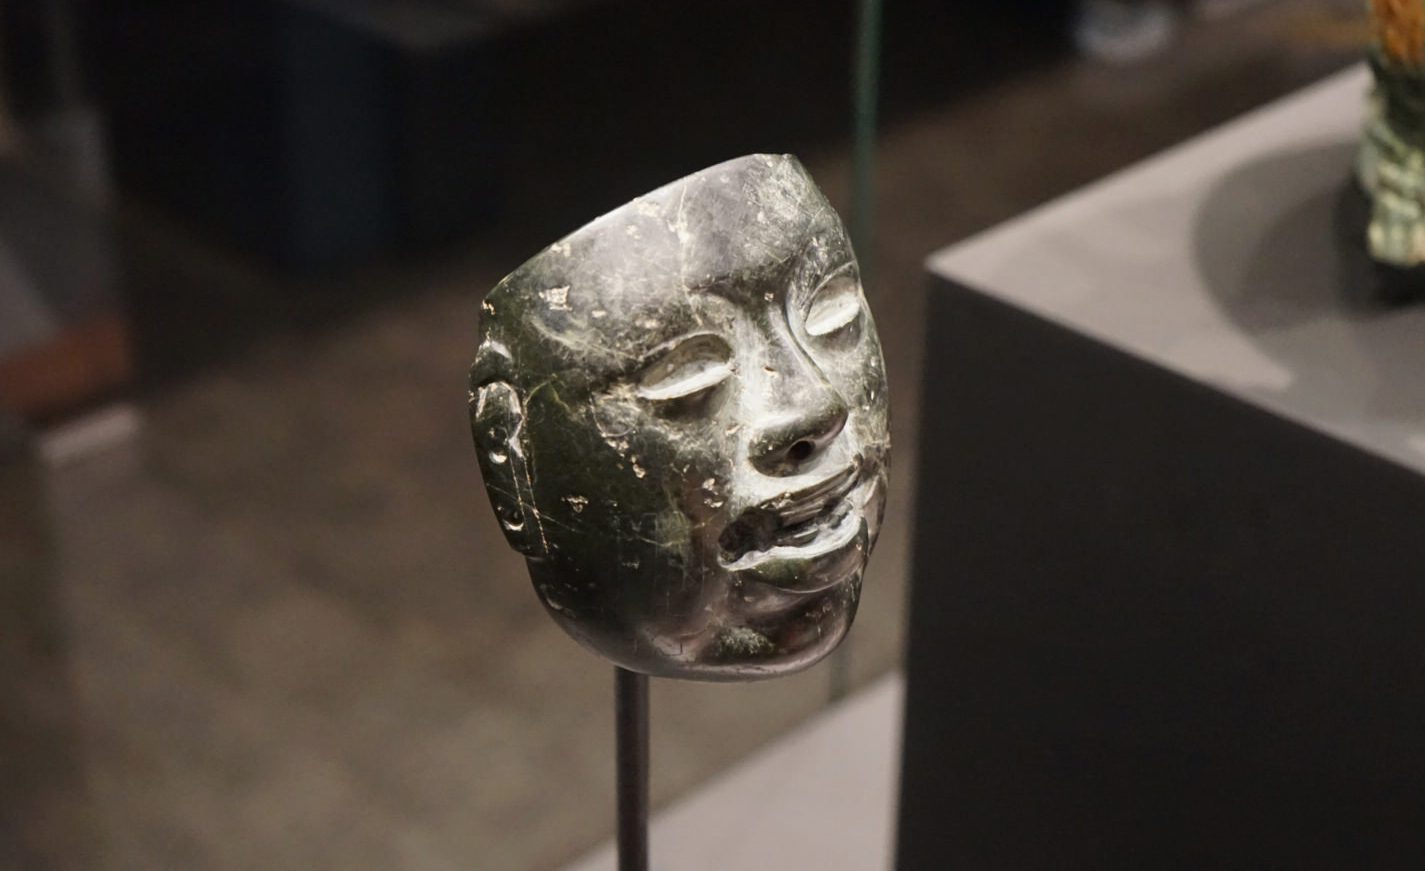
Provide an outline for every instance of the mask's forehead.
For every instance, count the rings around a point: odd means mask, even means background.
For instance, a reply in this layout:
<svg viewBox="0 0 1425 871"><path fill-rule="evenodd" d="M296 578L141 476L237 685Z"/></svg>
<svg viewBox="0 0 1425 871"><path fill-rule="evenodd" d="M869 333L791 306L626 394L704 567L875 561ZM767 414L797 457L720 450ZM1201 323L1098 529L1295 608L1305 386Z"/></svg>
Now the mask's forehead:
<svg viewBox="0 0 1425 871"><path fill-rule="evenodd" d="M697 317L695 296L715 289L723 295L744 288L750 301L762 297L761 280L785 274L820 241L843 236L839 220L799 162L789 155L753 155L712 167L656 190L600 218L541 252L505 279L488 298L486 319L500 322L521 369L577 364L606 369L628 364L667 341L686 333Z"/></svg>
<svg viewBox="0 0 1425 871"><path fill-rule="evenodd" d="M677 190L667 193L669 220L678 233L682 249L682 277L693 286L702 289L784 271L787 265L799 258L817 234L839 226L839 221L800 163L790 156L757 155L709 169L688 179Z"/></svg>

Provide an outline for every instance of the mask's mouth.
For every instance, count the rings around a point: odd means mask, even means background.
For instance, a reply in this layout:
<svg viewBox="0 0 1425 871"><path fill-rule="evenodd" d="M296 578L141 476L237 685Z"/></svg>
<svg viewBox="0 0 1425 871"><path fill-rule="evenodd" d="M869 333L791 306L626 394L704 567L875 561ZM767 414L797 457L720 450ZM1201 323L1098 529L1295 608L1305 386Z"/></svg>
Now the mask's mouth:
<svg viewBox="0 0 1425 871"><path fill-rule="evenodd" d="M803 490L781 495L744 511L723 531L719 541L723 566L732 571L750 569L772 560L802 560L840 549L856 537L863 507L853 495L860 492L862 462L859 457L845 469Z"/></svg>

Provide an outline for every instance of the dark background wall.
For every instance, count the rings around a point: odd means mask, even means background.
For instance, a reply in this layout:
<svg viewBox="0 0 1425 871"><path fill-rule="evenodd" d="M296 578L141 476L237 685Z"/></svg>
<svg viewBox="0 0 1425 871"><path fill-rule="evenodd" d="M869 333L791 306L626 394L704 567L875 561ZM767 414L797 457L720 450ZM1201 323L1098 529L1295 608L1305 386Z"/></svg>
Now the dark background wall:
<svg viewBox="0 0 1425 871"><path fill-rule="evenodd" d="M846 135L850 128L849 62L854 39L855 3L818 0L631 0L586 4L529 22L483 4L246 2L206 1L135 4L87 2L79 9L90 85L108 120L118 182L222 235L293 267L338 267L384 249L443 243L504 217L515 216L538 237L561 232L598 207L734 153L792 149ZM1010 4L967 4L911 0L886 4L884 102L893 118L1056 53L1069 3L1063 0ZM21 3L10 17L35 28L40 17ZM24 88L42 100L42 83Z"/></svg>

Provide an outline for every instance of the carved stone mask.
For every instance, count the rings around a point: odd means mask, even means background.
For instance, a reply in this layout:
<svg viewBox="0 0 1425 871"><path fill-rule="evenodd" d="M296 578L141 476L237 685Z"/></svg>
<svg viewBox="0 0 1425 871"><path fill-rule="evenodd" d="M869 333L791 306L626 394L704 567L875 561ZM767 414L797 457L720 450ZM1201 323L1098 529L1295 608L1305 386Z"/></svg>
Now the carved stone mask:
<svg viewBox="0 0 1425 871"><path fill-rule="evenodd" d="M487 491L510 544L525 555L536 591L552 616L578 641L625 669L660 676L732 681L775 675L810 666L837 645L851 624L883 509L889 447L887 385L879 341L861 289L854 255L841 222L799 162L791 156L753 155L714 166L641 197L546 248L498 284L483 303L479 347L471 375L471 422Z"/></svg>

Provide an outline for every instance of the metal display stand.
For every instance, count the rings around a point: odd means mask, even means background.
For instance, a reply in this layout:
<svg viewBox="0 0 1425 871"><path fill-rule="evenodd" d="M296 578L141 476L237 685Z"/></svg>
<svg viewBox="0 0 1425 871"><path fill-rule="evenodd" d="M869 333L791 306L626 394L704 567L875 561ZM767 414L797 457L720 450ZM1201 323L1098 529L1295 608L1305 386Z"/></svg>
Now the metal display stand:
<svg viewBox="0 0 1425 871"><path fill-rule="evenodd" d="M648 676L615 667L615 705L617 760L617 835L619 871L649 871L648 825L649 809L649 682Z"/></svg>

